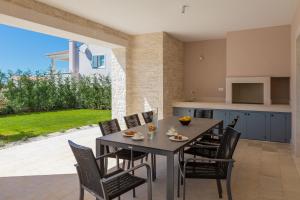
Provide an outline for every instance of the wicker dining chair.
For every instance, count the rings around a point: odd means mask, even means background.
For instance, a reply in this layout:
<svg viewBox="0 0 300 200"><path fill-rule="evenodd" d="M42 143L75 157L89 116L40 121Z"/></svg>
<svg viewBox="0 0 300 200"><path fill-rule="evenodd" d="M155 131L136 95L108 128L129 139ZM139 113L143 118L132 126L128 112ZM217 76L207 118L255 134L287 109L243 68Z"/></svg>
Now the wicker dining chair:
<svg viewBox="0 0 300 200"><path fill-rule="evenodd" d="M144 120L146 124L149 123L151 123L153 120L153 111L149 111L147 112L142 112L142 115Z"/></svg>
<svg viewBox="0 0 300 200"><path fill-rule="evenodd" d="M187 148L184 152L184 153L193 155L194 157L198 156L211 158L215 158L217 154L217 151L222 141L222 138L226 129L223 129L222 131L222 135L216 134L215 134L212 132L207 133L203 135L201 139L196 142L192 145ZM237 116L232 122L231 124L227 125L227 127L234 129L237 122L239 118Z"/></svg>
<svg viewBox="0 0 300 200"><path fill-rule="evenodd" d="M141 126L141 124L140 120L138 116L138 114L132 114L134 115L124 116L124 118L125 122L128 129L133 128L139 126Z"/></svg>
<svg viewBox="0 0 300 200"><path fill-rule="evenodd" d="M127 168L128 170L131 166L134 167L134 162L140 159L142 164L144 160L142 159L147 158L148 154L143 152L136 151L132 151L127 149L121 149L115 154L117 155L112 154L107 157L115 158L116 157L117 162L117 166L119 166L119 159L123 159L123 164L122 168L125 169L125 161L127 161ZM106 135L118 132L122 131L121 130L117 118L112 120L101 122L99 122L99 126L103 135ZM106 153L110 153L118 150L118 149L108 146L106 146ZM105 162L105 170L107 170L107 164L108 162L106 157L104 164ZM135 190L133 190L133 195L135 198Z"/></svg>
<svg viewBox="0 0 300 200"><path fill-rule="evenodd" d="M185 200L185 187L187 178L204 179L216 179L217 183L219 198L222 198L222 189L221 180L226 180L226 184L228 200L232 200L231 185L231 175L234 161L232 158L237 144L239 140L241 134L235 130L229 127L227 127L224 133L223 141L218 149L216 158L190 158L184 161L184 160L179 161L178 178L178 189L177 194L179 198L180 194L180 179L184 180L183 181L183 199Z"/></svg>
<svg viewBox="0 0 300 200"><path fill-rule="evenodd" d="M134 115L125 116L124 118L126 125L128 129L136 127L141 126L140 120L138 114L132 114ZM156 178L156 156L155 154L151 154L151 166L153 170L152 176L153 180L154 182ZM148 161L148 153L145 158L146 161ZM150 123L150 118L152 122L152 117L151 117L147 118L149 121ZM153 116L153 112L151 111L148 113L152 112L152 115ZM146 123L145 117L144 119ZM147 115L150 116L150 114ZM144 114L143 116L144 117Z"/></svg>
<svg viewBox="0 0 300 200"><path fill-rule="evenodd" d="M84 200L84 192L85 190L92 194L96 199L111 200L118 197L119 200L121 195L129 191L134 189L139 186L147 183L148 195L148 200L152 199L151 171L149 165L143 163L133 168L129 169L125 171L117 166L116 170L106 175L103 170L97 165L97 160L101 159L113 154L113 153L108 154L95 158L94 154L90 148L79 145L69 140L68 142L74 155L77 162L75 165L79 179L80 188L79 197L80 200ZM147 179L132 175L131 172L143 167L145 167L147 171Z"/></svg>

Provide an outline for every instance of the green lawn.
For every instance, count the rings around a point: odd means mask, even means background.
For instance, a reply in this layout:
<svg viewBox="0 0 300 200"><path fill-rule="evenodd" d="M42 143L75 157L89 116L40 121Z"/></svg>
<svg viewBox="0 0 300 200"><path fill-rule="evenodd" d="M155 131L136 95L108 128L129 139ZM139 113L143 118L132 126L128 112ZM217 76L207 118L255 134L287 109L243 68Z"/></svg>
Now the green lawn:
<svg viewBox="0 0 300 200"><path fill-rule="evenodd" d="M111 119L111 111L107 110L99 110L81 109L76 110L70 110L47 112L43 112L24 114L12 115L4 116L0 117L0 139L2 143L6 143L14 141L23 140L28 138L55 132L62 131L60 132L73 128L77 128L86 125L96 124L97 122Z"/></svg>

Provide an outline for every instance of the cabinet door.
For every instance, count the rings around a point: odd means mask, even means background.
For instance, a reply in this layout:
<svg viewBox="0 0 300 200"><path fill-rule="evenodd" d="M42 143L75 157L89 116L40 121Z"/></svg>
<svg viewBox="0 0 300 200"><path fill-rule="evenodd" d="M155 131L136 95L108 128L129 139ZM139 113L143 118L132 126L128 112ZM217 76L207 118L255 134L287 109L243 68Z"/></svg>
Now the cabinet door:
<svg viewBox="0 0 300 200"><path fill-rule="evenodd" d="M236 117L239 117L237 122L235 128L237 131L241 132L241 138L247 138L246 131L246 113L242 111L230 111L229 114L228 123L232 122Z"/></svg>
<svg viewBox="0 0 300 200"><path fill-rule="evenodd" d="M214 110L213 115L213 119L219 120L223 120L223 126L226 127L228 123L227 116L228 118L227 114L228 116L228 111L222 110Z"/></svg>
<svg viewBox="0 0 300 200"><path fill-rule="evenodd" d="M177 107L173 108L173 115L176 116L189 116L193 117L194 113L194 109L190 108L182 108Z"/></svg>
<svg viewBox="0 0 300 200"><path fill-rule="evenodd" d="M287 118L286 114L282 113L270 113L270 140L276 142L287 142L287 122Z"/></svg>
<svg viewBox="0 0 300 200"><path fill-rule="evenodd" d="M246 124L246 134L248 139L261 140L266 140L266 113L262 112L246 112L246 119L247 117Z"/></svg>

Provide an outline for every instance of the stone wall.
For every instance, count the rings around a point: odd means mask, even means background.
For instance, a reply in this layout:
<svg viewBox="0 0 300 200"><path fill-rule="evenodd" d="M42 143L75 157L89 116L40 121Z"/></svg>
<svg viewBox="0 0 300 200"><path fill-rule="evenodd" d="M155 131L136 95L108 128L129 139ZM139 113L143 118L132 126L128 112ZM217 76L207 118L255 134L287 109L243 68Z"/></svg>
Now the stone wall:
<svg viewBox="0 0 300 200"><path fill-rule="evenodd" d="M115 48L117 49L112 49L111 62L111 70L112 92L112 119L117 118L119 121L121 126L123 127L124 125L123 118L126 114L126 67L127 57L126 48Z"/></svg>
<svg viewBox="0 0 300 200"><path fill-rule="evenodd" d="M166 33L152 33L150 34L146 34L134 36L129 46L129 59L126 73L127 81L127 114L138 113L156 108L159 108L159 116L160 118L172 115L172 103L173 101L182 99L183 95L183 43L172 37Z"/></svg>
<svg viewBox="0 0 300 200"><path fill-rule="evenodd" d="M133 36L133 37L128 48L129 54L129 58L126 75L127 79L127 114L138 113L150 110L154 108L158 108L161 111L163 110L163 44L163 33L153 33L147 34ZM164 113L160 112L160 116L161 116Z"/></svg>
<svg viewBox="0 0 300 200"><path fill-rule="evenodd" d="M172 116L172 103L175 101L179 101L183 99L183 92L184 66L183 62L184 48L183 42L179 41L168 34L164 32L163 43L163 99L163 116L165 117Z"/></svg>

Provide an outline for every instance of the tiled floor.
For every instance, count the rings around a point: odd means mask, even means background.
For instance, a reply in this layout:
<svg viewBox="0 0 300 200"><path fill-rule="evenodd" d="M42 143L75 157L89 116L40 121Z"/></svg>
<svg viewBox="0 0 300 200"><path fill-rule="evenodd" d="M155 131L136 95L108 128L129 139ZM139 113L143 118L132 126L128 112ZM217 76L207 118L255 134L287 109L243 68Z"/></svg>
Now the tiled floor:
<svg viewBox="0 0 300 200"><path fill-rule="evenodd" d="M300 178L296 163L300 164L300 159L293 159L290 150L290 146L286 144L241 140L237 148L235 156L236 163L233 172L233 177L232 184L234 200L296 200L300 199ZM0 178L0 199L7 200L15 199L32 200L57 200L64 199L69 200L78 199L78 183L76 174L61 174L57 175L47 175L4 177ZM194 200L217 200L218 198L215 180L187 180L187 199ZM165 199L165 161L164 157L159 157L158 162L158 177L157 181L153 183L153 200ZM136 200L144 200L146 195L146 187L140 187L137 191L137 196ZM132 193L130 192L121 197L123 199L132 199ZM90 195L86 195L86 200L93 199ZM226 190L224 190L223 199L226 199ZM144 175L144 171L140 171L138 174Z"/></svg>

